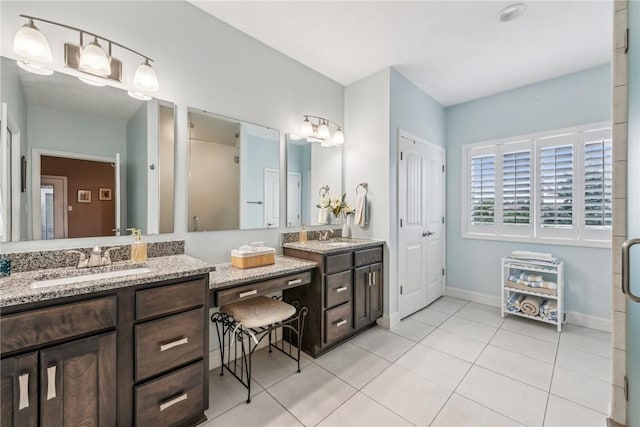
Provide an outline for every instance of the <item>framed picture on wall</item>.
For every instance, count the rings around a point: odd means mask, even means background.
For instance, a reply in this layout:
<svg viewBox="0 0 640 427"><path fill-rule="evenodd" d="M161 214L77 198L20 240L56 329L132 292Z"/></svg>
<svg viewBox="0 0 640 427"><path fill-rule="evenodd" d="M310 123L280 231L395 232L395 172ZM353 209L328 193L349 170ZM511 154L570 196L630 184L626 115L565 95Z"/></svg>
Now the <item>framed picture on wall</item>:
<svg viewBox="0 0 640 427"><path fill-rule="evenodd" d="M99 200L103 200L108 201L112 200L112 189L110 188L99 188Z"/></svg>
<svg viewBox="0 0 640 427"><path fill-rule="evenodd" d="M91 198L92 200L91 190L78 190L77 193L77 202L80 203L91 203Z"/></svg>

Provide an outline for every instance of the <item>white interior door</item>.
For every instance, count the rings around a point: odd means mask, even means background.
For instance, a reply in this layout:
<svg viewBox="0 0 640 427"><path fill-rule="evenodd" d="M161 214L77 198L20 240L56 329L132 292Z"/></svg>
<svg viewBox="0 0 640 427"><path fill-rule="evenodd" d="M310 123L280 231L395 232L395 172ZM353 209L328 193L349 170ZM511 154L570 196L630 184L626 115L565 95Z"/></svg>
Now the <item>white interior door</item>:
<svg viewBox="0 0 640 427"><path fill-rule="evenodd" d="M264 183L265 181L265 190L264 223L265 228L279 228L279 171L277 170L265 168Z"/></svg>
<svg viewBox="0 0 640 427"><path fill-rule="evenodd" d="M301 224L301 174L292 172L289 172L287 178L287 227L299 227Z"/></svg>
<svg viewBox="0 0 640 427"><path fill-rule="evenodd" d="M399 302L400 316L405 317L426 306L443 294L444 276L444 227L443 223L444 213L444 150L440 147L401 133L399 140L400 144L398 192L399 197L398 264L400 292Z"/></svg>
<svg viewBox="0 0 640 427"><path fill-rule="evenodd" d="M40 210L41 222L40 239L45 240L68 238L67 187L67 177L63 176L52 176L42 175L40 182Z"/></svg>

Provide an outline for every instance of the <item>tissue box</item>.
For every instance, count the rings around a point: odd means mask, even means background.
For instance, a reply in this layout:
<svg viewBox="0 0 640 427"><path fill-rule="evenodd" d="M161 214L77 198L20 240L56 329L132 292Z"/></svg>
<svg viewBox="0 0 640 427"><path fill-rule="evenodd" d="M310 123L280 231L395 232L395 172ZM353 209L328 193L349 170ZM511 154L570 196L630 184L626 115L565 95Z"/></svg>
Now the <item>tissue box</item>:
<svg viewBox="0 0 640 427"><path fill-rule="evenodd" d="M231 262L232 266L244 269L258 267L273 264L275 264L275 248L262 247L252 251L231 250Z"/></svg>

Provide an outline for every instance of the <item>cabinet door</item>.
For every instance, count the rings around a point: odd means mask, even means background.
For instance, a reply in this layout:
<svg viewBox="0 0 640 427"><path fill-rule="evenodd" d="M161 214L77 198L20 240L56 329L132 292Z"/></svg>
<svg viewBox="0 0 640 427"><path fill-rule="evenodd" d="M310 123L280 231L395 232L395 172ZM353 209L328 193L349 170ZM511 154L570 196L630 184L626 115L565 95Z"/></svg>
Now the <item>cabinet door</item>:
<svg viewBox="0 0 640 427"><path fill-rule="evenodd" d="M369 288L369 321L372 322L382 316L383 312L383 267L381 262L370 266L371 280L371 284Z"/></svg>
<svg viewBox="0 0 640 427"><path fill-rule="evenodd" d="M354 329L358 329L363 326L367 325L369 322L369 307L367 295L369 291L369 274L370 270L368 265L364 267L356 268L354 271L354 285L353 308L353 313L354 317L353 323Z"/></svg>
<svg viewBox="0 0 640 427"><path fill-rule="evenodd" d="M0 397L0 427L37 427L38 404L37 400L38 364L37 352L27 354L4 359L0 363L1 382Z"/></svg>
<svg viewBox="0 0 640 427"><path fill-rule="evenodd" d="M42 427L78 426L82 425L103 426L115 426L116 422L116 332L99 335L74 341L40 351L40 395L41 411L40 418Z"/></svg>

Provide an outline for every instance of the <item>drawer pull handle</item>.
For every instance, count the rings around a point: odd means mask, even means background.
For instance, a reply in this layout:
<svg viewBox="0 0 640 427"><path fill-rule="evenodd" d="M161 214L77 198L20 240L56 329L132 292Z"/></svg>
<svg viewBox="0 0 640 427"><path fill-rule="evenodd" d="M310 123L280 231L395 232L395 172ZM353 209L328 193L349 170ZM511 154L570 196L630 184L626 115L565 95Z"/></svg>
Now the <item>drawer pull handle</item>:
<svg viewBox="0 0 640 427"><path fill-rule="evenodd" d="M335 327L340 327L346 324L347 324L347 320L341 319L343 320L338 321L335 323Z"/></svg>
<svg viewBox="0 0 640 427"><path fill-rule="evenodd" d="M289 286L302 283L302 279L300 278L297 279L288 281L288 286Z"/></svg>
<svg viewBox="0 0 640 427"><path fill-rule="evenodd" d="M160 352L163 352L172 348L182 345L186 344L189 342L188 337L185 337L169 343L165 344L164 344L160 346Z"/></svg>
<svg viewBox="0 0 640 427"><path fill-rule="evenodd" d="M55 365L47 368L47 379L48 383L47 390L47 400L50 400L56 398L56 383L55 385L56 377L56 367Z"/></svg>
<svg viewBox="0 0 640 427"><path fill-rule="evenodd" d="M163 411L176 404L180 402L188 399L188 393L184 393L178 396L159 405L160 412L161 411Z"/></svg>
<svg viewBox="0 0 640 427"><path fill-rule="evenodd" d="M373 286L377 285L376 284L376 280L377 272L373 271L375 272L372 272L372 279L373 277L372 282Z"/></svg>
<svg viewBox="0 0 640 427"><path fill-rule="evenodd" d="M367 273L368 275L368 286L371 287L372 285L372 273L371 272Z"/></svg>
<svg viewBox="0 0 640 427"><path fill-rule="evenodd" d="M334 289L336 293L339 293L347 290L348 289L347 286L341 286L343 287L336 288Z"/></svg>
<svg viewBox="0 0 640 427"><path fill-rule="evenodd" d="M248 296L255 295L259 292L258 291L254 289L249 291L239 293L239 298L243 298Z"/></svg>
<svg viewBox="0 0 640 427"><path fill-rule="evenodd" d="M29 390L28 386L29 376L28 372L19 376L19 410L29 407Z"/></svg>

